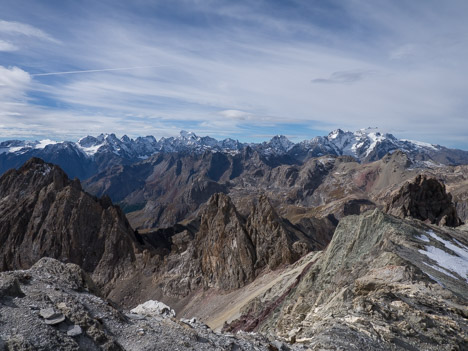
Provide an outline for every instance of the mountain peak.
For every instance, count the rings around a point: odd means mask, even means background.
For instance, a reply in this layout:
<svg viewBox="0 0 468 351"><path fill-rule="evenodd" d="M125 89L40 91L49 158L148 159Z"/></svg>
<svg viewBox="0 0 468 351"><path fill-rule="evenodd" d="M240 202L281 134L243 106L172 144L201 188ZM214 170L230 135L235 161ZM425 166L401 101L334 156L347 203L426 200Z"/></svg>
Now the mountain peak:
<svg viewBox="0 0 468 351"><path fill-rule="evenodd" d="M127 135L123 135L120 140L125 143L131 142L131 140Z"/></svg>
<svg viewBox="0 0 468 351"><path fill-rule="evenodd" d="M336 129L329 133L328 136L329 139L335 139L339 136L345 133L344 132L343 130L338 128L339 129Z"/></svg>
<svg viewBox="0 0 468 351"><path fill-rule="evenodd" d="M181 138L186 139L190 139L194 140L198 138L196 134L192 132L184 131L186 130L181 130L180 133L179 132Z"/></svg>

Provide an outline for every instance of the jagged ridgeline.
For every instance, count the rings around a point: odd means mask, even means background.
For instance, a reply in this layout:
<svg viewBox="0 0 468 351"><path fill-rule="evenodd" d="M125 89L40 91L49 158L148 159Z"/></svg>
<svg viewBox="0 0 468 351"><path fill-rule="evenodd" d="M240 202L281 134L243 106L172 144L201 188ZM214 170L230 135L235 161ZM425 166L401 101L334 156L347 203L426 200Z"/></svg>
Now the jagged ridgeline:
<svg viewBox="0 0 468 351"><path fill-rule="evenodd" d="M359 162L351 156L330 155L293 160L246 147L237 152L159 153L136 163L113 166L86 181L83 189L79 180L70 180L60 167L33 157L18 169L8 170L0 179L0 268L7 273L0 274L0 346L9 349L87 349L166 350L170 349L285 350L330 349L363 350L458 350L467 349L468 233L466 228L467 166L435 165L398 150L371 162ZM111 200L138 208L126 216ZM244 331L261 334L214 334L209 327L229 333ZM328 140L343 139L343 132L336 131ZM294 147L279 137L276 141L287 148ZM128 312L149 299L153 301ZM161 313L166 307L175 313ZM118 305L108 305L106 297ZM155 307L149 313L143 306Z"/></svg>
<svg viewBox="0 0 468 351"><path fill-rule="evenodd" d="M234 139L217 140L208 136L200 137L191 132L181 131L178 137L162 138L158 140L151 136L132 139L125 135L118 139L115 134L102 134L96 137L87 136L75 142L68 141L58 142L50 140L33 141L11 140L0 142L0 174L13 167L19 167L31 157L37 157L59 165L72 178L86 179L103 171L114 165L129 165L146 159L157 153L192 153L217 152L234 155L247 148L257 152L263 157L267 158L271 164L282 164L301 163L310 158L325 155L352 156L362 162L369 162L379 160L388 153L397 150L402 150L415 160L427 161L449 165L468 164L468 151L451 149L438 145L401 139L372 127L354 132L336 130L323 137L317 137L294 144L284 136L275 136L270 141L261 143L242 143Z"/></svg>

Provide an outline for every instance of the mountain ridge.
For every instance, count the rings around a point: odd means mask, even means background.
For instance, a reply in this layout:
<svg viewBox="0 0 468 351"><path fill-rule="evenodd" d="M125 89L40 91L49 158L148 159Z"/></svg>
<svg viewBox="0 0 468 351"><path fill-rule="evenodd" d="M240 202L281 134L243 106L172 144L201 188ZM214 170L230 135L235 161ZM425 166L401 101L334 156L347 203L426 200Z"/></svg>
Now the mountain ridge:
<svg viewBox="0 0 468 351"><path fill-rule="evenodd" d="M119 138L113 133L80 138L77 142L67 141L59 142L47 139L39 141L11 140L0 142L0 174L13 167L18 167L31 157L39 157L49 162L57 163L72 177L86 179L110 166L118 164L132 164L146 159L157 153L190 153L219 152L227 154L237 154L247 148L257 151L263 156L274 159L280 163L301 163L310 158L326 155L351 156L364 163L381 159L385 154L400 150L406 153L414 160L423 160L449 165L468 164L468 151L447 148L443 146L397 138L391 134L382 132L375 128L367 128L353 132L337 129L324 136L319 136L296 143L292 142L285 135L276 135L271 140L258 143L244 143L231 139L218 140L208 136L201 137L192 132L182 130L178 137L163 137L158 140L154 136L139 137L132 139L125 135Z"/></svg>

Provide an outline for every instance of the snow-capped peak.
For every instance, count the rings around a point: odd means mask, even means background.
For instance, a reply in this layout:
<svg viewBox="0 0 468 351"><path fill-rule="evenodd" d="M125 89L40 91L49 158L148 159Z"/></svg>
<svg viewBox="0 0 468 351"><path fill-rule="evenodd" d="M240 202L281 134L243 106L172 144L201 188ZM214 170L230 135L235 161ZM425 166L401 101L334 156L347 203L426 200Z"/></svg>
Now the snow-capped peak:
<svg viewBox="0 0 468 351"><path fill-rule="evenodd" d="M332 139L331 140L339 138L341 136L345 133L344 131L340 129L336 129L329 133L328 138L328 139ZM348 130L346 133L350 133Z"/></svg>
<svg viewBox="0 0 468 351"><path fill-rule="evenodd" d="M197 135L196 134L192 132L188 132L184 130L181 130L180 133L180 138L185 139L189 139L194 140L198 139Z"/></svg>
<svg viewBox="0 0 468 351"><path fill-rule="evenodd" d="M293 146L294 146L294 143L289 140L286 136L282 135L276 135L269 141L270 146L282 149L282 150L287 151Z"/></svg>
<svg viewBox="0 0 468 351"><path fill-rule="evenodd" d="M177 137L162 138L157 140L152 136L140 137L133 139L125 135L118 139L114 133L101 134L96 137L90 135L80 139L75 143L71 142L57 142L47 139L36 141L12 140L0 142L0 154L23 154L31 151L35 157L38 152L54 152L65 146L74 148L83 155L91 158L98 154L110 153L128 159L143 159L159 152L186 152L201 153L206 151L236 153L243 148L248 145L264 155L284 155L294 150L294 157L301 157L330 154L337 155L350 155L360 160L367 161L379 159L385 154L399 149L408 153L428 153L444 149L440 146L421 142L403 139L399 140L392 135L377 128L365 128L353 132L337 129L322 137L317 137L295 144L283 135L276 135L270 141L259 144L245 144L233 139L217 140L208 136L200 137L194 133L182 130Z"/></svg>
<svg viewBox="0 0 468 351"><path fill-rule="evenodd" d="M439 149L437 145L432 144L424 142L417 141L405 139L401 139L401 141L416 145L417 147L422 148L426 148L434 150L438 150Z"/></svg>

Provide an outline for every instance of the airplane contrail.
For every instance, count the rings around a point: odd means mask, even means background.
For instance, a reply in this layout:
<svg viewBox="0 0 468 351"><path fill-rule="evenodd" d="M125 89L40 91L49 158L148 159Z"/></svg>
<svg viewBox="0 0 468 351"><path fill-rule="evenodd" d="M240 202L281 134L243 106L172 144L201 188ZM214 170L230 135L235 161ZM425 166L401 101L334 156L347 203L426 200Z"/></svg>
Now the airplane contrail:
<svg viewBox="0 0 468 351"><path fill-rule="evenodd" d="M100 69L86 70L69 71L57 72L41 73L35 74L31 74L31 76L42 76L61 75L71 74L88 73L100 72L109 71L114 71L129 70L147 68L156 68L165 67L163 66L141 66L137 67L117 68Z"/></svg>

